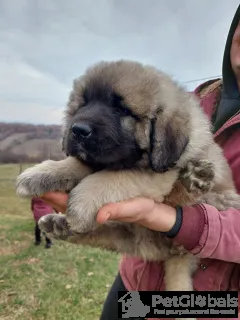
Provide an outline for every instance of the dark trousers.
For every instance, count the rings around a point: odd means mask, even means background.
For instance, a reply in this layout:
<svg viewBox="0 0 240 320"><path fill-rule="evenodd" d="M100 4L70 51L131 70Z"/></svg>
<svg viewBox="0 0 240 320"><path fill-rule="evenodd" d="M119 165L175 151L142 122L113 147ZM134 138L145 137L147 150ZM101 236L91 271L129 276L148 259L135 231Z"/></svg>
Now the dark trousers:
<svg viewBox="0 0 240 320"><path fill-rule="evenodd" d="M41 231L39 227L37 222L36 221L35 230L35 241L37 242L41 242ZM51 241L44 233L45 237L46 243L51 243Z"/></svg>
<svg viewBox="0 0 240 320"><path fill-rule="evenodd" d="M105 301L100 319L101 320L120 320L124 318L118 318L118 291L127 291L127 290L124 285L122 280L120 274L118 273L117 277L116 277L112 286ZM146 318L129 318L133 320L139 319L137 320L143 320Z"/></svg>

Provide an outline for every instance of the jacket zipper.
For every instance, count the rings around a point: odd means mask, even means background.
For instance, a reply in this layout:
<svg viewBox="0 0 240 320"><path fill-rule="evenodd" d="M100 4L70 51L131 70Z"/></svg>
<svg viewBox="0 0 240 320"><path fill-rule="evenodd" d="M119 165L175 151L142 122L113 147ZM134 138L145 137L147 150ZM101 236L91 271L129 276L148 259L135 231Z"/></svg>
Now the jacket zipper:
<svg viewBox="0 0 240 320"><path fill-rule="evenodd" d="M240 113L240 110L236 112L228 121L229 121L234 118L234 117Z"/></svg>

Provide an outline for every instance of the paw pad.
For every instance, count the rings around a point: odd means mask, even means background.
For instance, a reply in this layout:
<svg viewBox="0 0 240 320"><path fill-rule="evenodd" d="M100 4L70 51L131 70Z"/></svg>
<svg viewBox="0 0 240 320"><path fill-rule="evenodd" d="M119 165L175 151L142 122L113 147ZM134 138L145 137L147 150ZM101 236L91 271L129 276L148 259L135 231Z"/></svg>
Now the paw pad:
<svg viewBox="0 0 240 320"><path fill-rule="evenodd" d="M205 193L211 190L214 184L214 168L213 164L205 160L194 160L189 162L185 168L181 170L180 175L181 180L183 184L189 192L191 192L199 194Z"/></svg>

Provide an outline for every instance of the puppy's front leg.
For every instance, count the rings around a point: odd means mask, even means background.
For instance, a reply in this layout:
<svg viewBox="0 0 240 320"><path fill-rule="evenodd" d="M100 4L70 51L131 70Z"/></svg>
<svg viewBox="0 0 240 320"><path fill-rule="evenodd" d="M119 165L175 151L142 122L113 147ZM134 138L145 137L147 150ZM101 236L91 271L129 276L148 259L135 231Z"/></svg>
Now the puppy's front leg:
<svg viewBox="0 0 240 320"><path fill-rule="evenodd" d="M163 174L156 174L151 171L147 172L143 172L126 170L117 172L103 171L95 173L85 178L70 192L66 217L71 230L79 233L88 232L94 230L98 227L96 220L96 216L99 209L104 205L108 203L117 202L140 196L152 198L159 202L162 202L165 195L169 193L175 180L176 180L178 175L177 171L172 170Z"/></svg>
<svg viewBox="0 0 240 320"><path fill-rule="evenodd" d="M52 191L59 191L68 192L74 188L79 182L83 178L92 172L91 169L74 158L68 156L66 159L58 161L48 160L41 163L25 170L25 171L18 176L16 183L16 191L19 196L23 197L36 196L40 196L47 192Z"/></svg>
<svg viewBox="0 0 240 320"><path fill-rule="evenodd" d="M65 215L61 214L49 214L41 218L38 223L41 230L46 233L49 237L75 244L88 245L92 247L97 248L105 249L119 253L128 253L132 255L136 253L135 247L134 234L130 230L126 224L120 224L108 226L107 225L103 225L96 230L91 232L83 233L74 233L70 228L67 222Z"/></svg>

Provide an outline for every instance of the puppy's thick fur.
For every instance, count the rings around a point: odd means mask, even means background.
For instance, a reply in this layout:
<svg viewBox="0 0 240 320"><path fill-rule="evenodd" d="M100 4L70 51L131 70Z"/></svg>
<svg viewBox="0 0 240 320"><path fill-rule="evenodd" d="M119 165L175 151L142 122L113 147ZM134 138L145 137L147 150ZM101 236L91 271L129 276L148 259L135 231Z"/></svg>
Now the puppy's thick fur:
<svg viewBox="0 0 240 320"><path fill-rule="evenodd" d="M240 199L236 192L229 167L220 148L213 140L209 121L201 109L196 98L178 85L168 76L155 68L135 62L121 60L114 62L102 62L88 69L84 75L75 81L67 107L65 119L63 145L68 157L61 161L46 161L22 173L17 179L17 191L20 196L38 196L49 191L58 190L70 192L66 215L50 215L40 219L40 226L46 233L52 233L55 237L77 243L90 245L142 257L144 260L157 261L165 261L165 278L167 290L193 290L191 276L197 265L197 259L183 249L173 245L171 241L159 233L134 224L112 222L101 226L96 223L96 214L101 207L107 203L120 201L139 196L150 197L159 202L164 202L174 206L179 205L190 205L203 202L210 204L221 210L231 207L240 208ZM83 136L73 129L74 125L78 127L87 126L87 135Z"/></svg>

